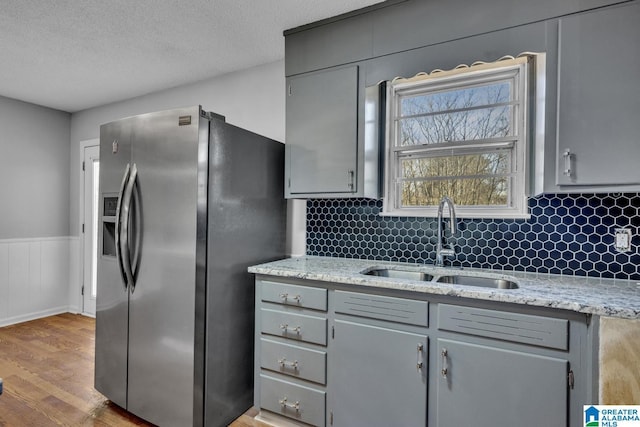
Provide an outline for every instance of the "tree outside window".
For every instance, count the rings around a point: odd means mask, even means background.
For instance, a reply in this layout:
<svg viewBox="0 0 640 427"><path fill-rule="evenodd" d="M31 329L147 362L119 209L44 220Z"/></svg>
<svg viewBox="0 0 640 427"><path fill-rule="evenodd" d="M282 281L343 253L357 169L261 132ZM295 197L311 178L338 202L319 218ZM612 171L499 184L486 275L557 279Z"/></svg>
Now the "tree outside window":
<svg viewBox="0 0 640 427"><path fill-rule="evenodd" d="M527 144L527 58L523 57L407 79L397 80L389 84L390 119L390 131L387 138L387 156L384 213L389 215L434 216L437 203L445 195L453 199L461 216L474 217L521 217L526 215L525 173L526 169L525 156Z"/></svg>

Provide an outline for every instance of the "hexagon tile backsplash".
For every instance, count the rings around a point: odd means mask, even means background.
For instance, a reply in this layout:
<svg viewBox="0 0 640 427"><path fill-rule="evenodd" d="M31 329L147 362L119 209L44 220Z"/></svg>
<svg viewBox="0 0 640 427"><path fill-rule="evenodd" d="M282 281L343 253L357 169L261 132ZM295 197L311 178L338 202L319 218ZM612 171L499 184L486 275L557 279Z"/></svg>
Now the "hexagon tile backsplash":
<svg viewBox="0 0 640 427"><path fill-rule="evenodd" d="M548 194L529 199L531 218L527 220L494 220L460 219L456 243L457 256L452 264L466 267L487 268L561 274L640 280L640 255L637 248L640 242L640 194L615 194ZM379 216L383 201L367 199L313 199L307 201L307 255L315 255L419 263L434 263L437 223L436 218L396 217ZM616 228L630 228L632 232L631 251L619 254L614 247L614 232Z"/></svg>

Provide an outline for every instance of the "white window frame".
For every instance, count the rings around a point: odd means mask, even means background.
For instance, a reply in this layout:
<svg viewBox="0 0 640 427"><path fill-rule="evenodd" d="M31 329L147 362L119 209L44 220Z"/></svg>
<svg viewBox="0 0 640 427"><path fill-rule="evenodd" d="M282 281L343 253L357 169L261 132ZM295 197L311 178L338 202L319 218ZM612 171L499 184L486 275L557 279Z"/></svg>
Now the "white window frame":
<svg viewBox="0 0 640 427"><path fill-rule="evenodd" d="M530 163L529 159L530 145L530 106L540 104L534 99L537 95L530 93L531 72L537 71L530 64L535 55L526 55L515 58L504 59L493 63L484 63L474 64L470 67L464 66L448 71L435 71L430 74L421 74L409 79L397 79L387 84L385 163L385 185L382 215L393 216L437 217L437 206L413 207L401 206L399 190L402 181L400 159L413 155L417 157L435 157L446 153L450 155L489 152L497 148L512 149L512 180L506 206L456 206L456 213L461 218L529 218L528 207ZM513 83L511 102L512 108L512 135L506 137L487 140L457 141L401 147L396 145L399 132L399 124L398 115L402 96L450 90L474 85L509 80Z"/></svg>

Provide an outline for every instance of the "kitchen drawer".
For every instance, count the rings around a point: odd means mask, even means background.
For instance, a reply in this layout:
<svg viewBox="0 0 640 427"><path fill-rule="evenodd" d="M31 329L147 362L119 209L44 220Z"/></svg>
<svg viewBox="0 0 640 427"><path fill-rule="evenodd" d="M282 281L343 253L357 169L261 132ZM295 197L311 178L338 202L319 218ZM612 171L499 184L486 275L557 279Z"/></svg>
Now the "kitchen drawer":
<svg viewBox="0 0 640 427"><path fill-rule="evenodd" d="M335 291L335 312L358 316L422 326L428 326L428 302L403 298L399 298L344 291Z"/></svg>
<svg viewBox="0 0 640 427"><path fill-rule="evenodd" d="M327 322L326 318L292 313L262 308L261 315L262 333L284 337L290 339L320 344L326 346L327 342Z"/></svg>
<svg viewBox="0 0 640 427"><path fill-rule="evenodd" d="M262 281L262 301L277 303L304 308L317 309L315 310L327 311L327 290L322 288L309 287L268 281Z"/></svg>
<svg viewBox="0 0 640 427"><path fill-rule="evenodd" d="M261 340L261 367L287 375L326 385L326 352L309 349L294 345L286 344L263 338Z"/></svg>
<svg viewBox="0 0 640 427"><path fill-rule="evenodd" d="M440 304L438 308L438 329L503 340L564 350L568 350L568 344L569 324L568 320L508 312L451 305Z"/></svg>
<svg viewBox="0 0 640 427"><path fill-rule="evenodd" d="M260 407L280 415L316 426L325 426L325 411L326 393L318 390L284 381L261 374L260 377Z"/></svg>

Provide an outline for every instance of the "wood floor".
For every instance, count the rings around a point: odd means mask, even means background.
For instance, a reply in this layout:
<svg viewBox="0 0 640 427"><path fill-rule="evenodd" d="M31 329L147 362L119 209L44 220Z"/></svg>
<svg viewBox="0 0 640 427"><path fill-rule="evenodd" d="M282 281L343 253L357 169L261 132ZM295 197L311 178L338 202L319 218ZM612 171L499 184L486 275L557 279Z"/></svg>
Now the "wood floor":
<svg viewBox="0 0 640 427"><path fill-rule="evenodd" d="M4 391L0 398L0 427L88 426L148 426L151 425L112 404L93 388L94 366L94 340L95 320L81 315L64 314L0 328L0 376L4 381ZM267 425L253 419L256 411L250 410L232 423L230 427L267 427Z"/></svg>

